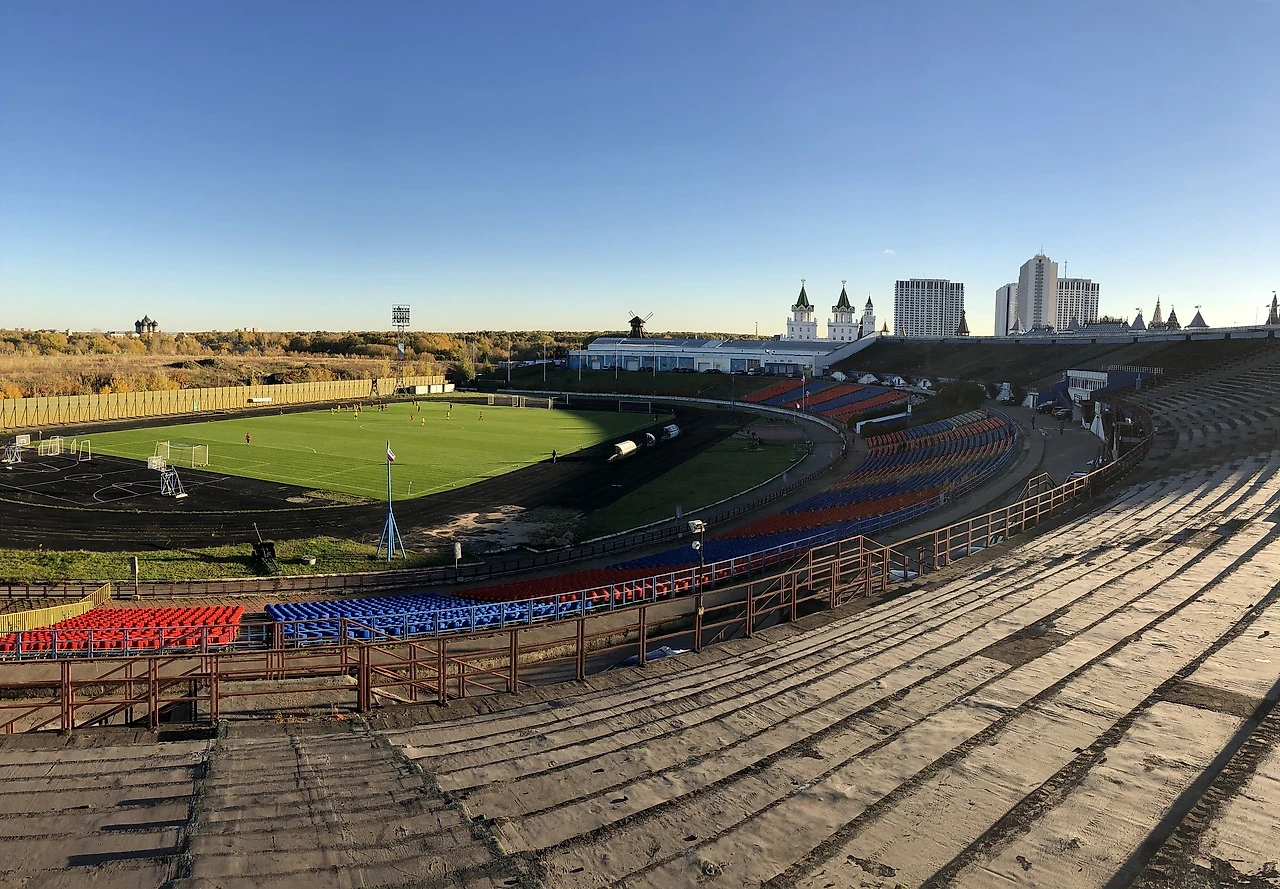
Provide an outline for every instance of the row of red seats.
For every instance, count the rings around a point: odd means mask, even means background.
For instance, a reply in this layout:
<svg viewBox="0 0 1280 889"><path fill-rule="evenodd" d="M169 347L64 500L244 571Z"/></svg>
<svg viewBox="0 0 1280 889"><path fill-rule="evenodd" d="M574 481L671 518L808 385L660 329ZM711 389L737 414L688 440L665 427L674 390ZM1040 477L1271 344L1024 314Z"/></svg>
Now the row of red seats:
<svg viewBox="0 0 1280 889"><path fill-rule="evenodd" d="M942 488L932 487L920 490L869 501L840 506L794 513L783 513L763 519L725 535L720 535L725 539L741 537L763 536L767 534L821 527L892 512L937 498Z"/></svg>
<svg viewBox="0 0 1280 889"><path fill-rule="evenodd" d="M762 403L796 389L805 382L801 379L786 379L773 384L757 392L745 396L742 400L751 403Z"/></svg>
<svg viewBox="0 0 1280 889"><path fill-rule="evenodd" d="M897 402L906 401L907 394L899 392L887 392L880 395L834 409L829 412L823 412L823 416L838 422L844 422L857 415L872 409Z"/></svg>
<svg viewBox="0 0 1280 889"><path fill-rule="evenodd" d="M898 448L905 445L910 449L926 448L938 444L963 438L967 436L1001 428L1005 423L996 417L987 419L953 429L924 436L914 439L883 441L887 436L878 436L866 440L869 446L868 458L896 453Z"/></svg>
<svg viewBox="0 0 1280 889"><path fill-rule="evenodd" d="M810 395L807 400L806 408L812 410L815 406L862 391L865 387L853 384L840 384Z"/></svg>
<svg viewBox="0 0 1280 889"><path fill-rule="evenodd" d="M921 474L960 465L1003 453L1012 443L1011 437L928 460L871 470L856 469L832 485L831 490L840 490L869 482L906 479Z"/></svg>
<svg viewBox="0 0 1280 889"><path fill-rule="evenodd" d="M464 595L468 598L491 602L503 602L524 600L600 587L635 579L638 572L633 569L602 568L576 571L560 575L514 581L474 590L467 590Z"/></svg>
<svg viewBox="0 0 1280 889"><path fill-rule="evenodd" d="M231 644L235 639L245 606L215 606L143 608L130 609L96 608L82 615L57 622L47 627L0 636L0 653L27 652L53 651L118 650L176 648L192 648L205 643L219 645Z"/></svg>

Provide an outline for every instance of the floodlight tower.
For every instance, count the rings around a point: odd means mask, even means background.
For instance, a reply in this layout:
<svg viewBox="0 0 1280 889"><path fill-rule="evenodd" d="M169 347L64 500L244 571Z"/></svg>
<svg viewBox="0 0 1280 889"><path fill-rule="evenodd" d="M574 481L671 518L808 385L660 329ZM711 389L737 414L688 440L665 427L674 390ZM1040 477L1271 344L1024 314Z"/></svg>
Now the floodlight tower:
<svg viewBox="0 0 1280 889"><path fill-rule="evenodd" d="M404 386L404 363L406 355L405 333L410 325L410 306L406 304L397 304L392 306L392 322L397 334L397 353L396 376L393 394L398 393Z"/></svg>

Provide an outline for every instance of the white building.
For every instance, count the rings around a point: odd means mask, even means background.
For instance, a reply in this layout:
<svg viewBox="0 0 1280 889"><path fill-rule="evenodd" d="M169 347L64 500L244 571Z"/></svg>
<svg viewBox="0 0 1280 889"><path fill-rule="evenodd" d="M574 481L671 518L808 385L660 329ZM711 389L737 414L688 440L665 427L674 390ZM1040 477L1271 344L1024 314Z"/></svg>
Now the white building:
<svg viewBox="0 0 1280 889"><path fill-rule="evenodd" d="M1073 320L1083 324L1091 324L1097 322L1099 309L1099 285L1089 279L1081 278L1058 278L1057 286L1056 329L1065 330Z"/></svg>
<svg viewBox="0 0 1280 889"><path fill-rule="evenodd" d="M947 337L955 335L959 327L964 306L964 285L960 282L952 282L946 279L913 279L895 281L894 307L895 333L901 337Z"/></svg>
<svg viewBox="0 0 1280 889"><path fill-rule="evenodd" d="M817 329L817 324L814 318L814 310L808 299L804 284L804 278L802 284L798 298L791 308L792 318L788 320L786 339L808 341L818 340Z"/></svg>
<svg viewBox="0 0 1280 889"><path fill-rule="evenodd" d="M1057 282L1057 264L1041 253L1039 253L1021 266L1017 290L1017 317L1022 331L1056 326L1058 317L1057 308L1058 291Z"/></svg>
<svg viewBox="0 0 1280 889"><path fill-rule="evenodd" d="M781 337L767 340L731 340L600 337L590 343L586 349L569 351L567 365L571 370L626 372L703 372L742 373L756 371L774 374L804 373L809 376L823 375L834 364L871 345L879 338L873 334L851 342L840 343L824 339L810 340L789 340Z"/></svg>
<svg viewBox="0 0 1280 889"><path fill-rule="evenodd" d="M833 319L827 322L827 340L842 342L856 341L860 336L859 326L856 319L855 310L849 302L846 287L846 281L842 281L842 288L837 303L832 307Z"/></svg>
<svg viewBox="0 0 1280 889"><path fill-rule="evenodd" d="M875 333L875 314L872 301L869 295L861 319L857 317L847 295L847 281L842 281L842 289L836 304L831 309L833 317L827 320L827 340L835 343L852 342ZM808 298L803 278L800 292L795 303L791 306L792 316L786 321L787 333L781 339L789 341L824 341L817 335L818 326L814 316L814 309Z"/></svg>
<svg viewBox="0 0 1280 889"><path fill-rule="evenodd" d="M999 337L1008 335L1017 311L1017 283L1009 283L997 289L995 299L995 316L994 335Z"/></svg>

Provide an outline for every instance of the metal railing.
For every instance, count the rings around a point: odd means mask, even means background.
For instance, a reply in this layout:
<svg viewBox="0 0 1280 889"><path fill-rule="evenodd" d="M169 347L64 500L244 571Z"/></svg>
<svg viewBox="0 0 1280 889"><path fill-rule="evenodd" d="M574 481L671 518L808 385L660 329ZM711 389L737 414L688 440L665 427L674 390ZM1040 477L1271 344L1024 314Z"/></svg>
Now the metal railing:
<svg viewBox="0 0 1280 889"><path fill-rule="evenodd" d="M280 622L242 624L239 640L229 646L207 646L185 653L26 661L8 665L0 673L0 733L56 728L63 730L117 720L158 726L162 721L215 722L237 701L244 708L267 695L277 711L282 700L313 707L317 693L343 699L323 706L365 712L380 704L401 705L517 691L522 687L579 678L609 667L628 653L642 666L656 643L671 642L696 649L725 639L752 635L763 627L864 596L885 593L893 584L916 580L1031 529L1056 514L1080 504L1132 471L1151 449L1151 417L1141 406L1118 397L1107 401L1139 421L1143 440L1116 460L1084 476L996 510L887 545L862 535L812 546L779 573L715 588L713 572L698 573L686 595L654 586L638 590L633 602L611 602L607 612L586 609L550 620L425 639L404 639L357 620L343 618L340 639L324 644L286 643ZM276 682L268 691L251 683Z"/></svg>
<svg viewBox="0 0 1280 889"><path fill-rule="evenodd" d="M89 611L104 604L110 600L112 591L111 583L102 584L95 590L77 602L15 612L0 613L0 633L15 633L31 630L85 614Z"/></svg>
<svg viewBox="0 0 1280 889"><path fill-rule="evenodd" d="M713 587L718 584L764 572L812 548L832 542L849 533L837 527L743 555L626 580L513 601L477 603L399 613L375 619L380 631L396 637L423 637L476 632L588 615ZM170 628L168 644L163 628L77 629L62 633L57 629L28 627L32 632L17 632L0 639L0 659L36 659L114 656L124 652L189 651L209 652L209 631L226 627ZM273 648L351 638L370 638L360 622L333 616L271 622L270 644ZM860 534L874 533L907 523L963 496L998 473L1016 452L1016 437L995 463L949 490L946 495L888 513L859 520ZM231 647L266 644L269 635L255 626L246 626Z"/></svg>

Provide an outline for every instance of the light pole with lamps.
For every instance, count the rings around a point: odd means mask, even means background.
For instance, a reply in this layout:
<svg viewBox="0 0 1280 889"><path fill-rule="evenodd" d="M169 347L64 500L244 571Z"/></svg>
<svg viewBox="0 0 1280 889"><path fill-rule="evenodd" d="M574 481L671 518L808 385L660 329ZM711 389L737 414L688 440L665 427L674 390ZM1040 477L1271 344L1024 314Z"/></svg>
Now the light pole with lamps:
<svg viewBox="0 0 1280 889"><path fill-rule="evenodd" d="M691 543L691 547L699 554L698 590L703 586L703 574L705 566L705 557L704 542L706 526L705 521L695 519L688 522L689 531L695 536L695 540Z"/></svg>

